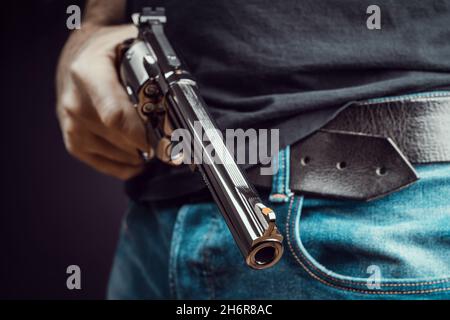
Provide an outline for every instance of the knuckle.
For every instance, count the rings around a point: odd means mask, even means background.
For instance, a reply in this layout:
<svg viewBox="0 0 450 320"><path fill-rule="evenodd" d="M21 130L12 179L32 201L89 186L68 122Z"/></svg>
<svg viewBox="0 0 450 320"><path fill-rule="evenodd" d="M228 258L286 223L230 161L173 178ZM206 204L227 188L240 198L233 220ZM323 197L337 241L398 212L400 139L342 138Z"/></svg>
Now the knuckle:
<svg viewBox="0 0 450 320"><path fill-rule="evenodd" d="M110 170L110 172L108 172L108 174L116 178L124 181L128 179L128 176L125 170Z"/></svg>
<svg viewBox="0 0 450 320"><path fill-rule="evenodd" d="M67 122L64 127L63 130L64 144L67 151L67 152L73 156L75 156L79 155L81 151L80 149L79 136L79 132L78 128L74 122Z"/></svg>
<svg viewBox="0 0 450 320"><path fill-rule="evenodd" d="M80 58L76 58L69 64L69 68L68 68L70 75L71 75L77 78L81 77L84 72L84 68L83 63Z"/></svg>
<svg viewBox="0 0 450 320"><path fill-rule="evenodd" d="M90 61L90 59L88 59L88 54L85 53L86 49L84 49L69 63L68 68L70 75L77 77L83 77L89 70L91 66Z"/></svg>
<svg viewBox="0 0 450 320"><path fill-rule="evenodd" d="M71 118L75 115L81 114L82 110L82 106L74 101L74 99L73 99L67 95L62 97L59 109L62 113L65 116Z"/></svg>
<svg viewBox="0 0 450 320"><path fill-rule="evenodd" d="M74 143L71 139L67 138L69 139L65 139L65 147L68 153L73 156L76 157L79 155L80 151L76 143Z"/></svg>
<svg viewBox="0 0 450 320"><path fill-rule="evenodd" d="M119 179L124 181L129 179L136 175L139 172L135 169L127 168L122 169L124 170L120 170L120 172L118 172L118 176L117 176Z"/></svg>
<svg viewBox="0 0 450 320"><path fill-rule="evenodd" d="M142 159L140 157L136 156L135 156L130 159L130 164L133 166L138 166L142 165Z"/></svg>
<svg viewBox="0 0 450 320"><path fill-rule="evenodd" d="M74 121L67 121L64 126L63 130L66 137L71 140L75 140L79 131L78 127Z"/></svg>
<svg viewBox="0 0 450 320"><path fill-rule="evenodd" d="M117 174L117 178L123 181L128 180L131 176L127 173L121 172Z"/></svg>
<svg viewBox="0 0 450 320"><path fill-rule="evenodd" d="M102 109L103 111L101 115L101 119L104 125L109 128L120 130L123 128L126 120L124 111L114 102L106 102L105 104L104 102Z"/></svg>

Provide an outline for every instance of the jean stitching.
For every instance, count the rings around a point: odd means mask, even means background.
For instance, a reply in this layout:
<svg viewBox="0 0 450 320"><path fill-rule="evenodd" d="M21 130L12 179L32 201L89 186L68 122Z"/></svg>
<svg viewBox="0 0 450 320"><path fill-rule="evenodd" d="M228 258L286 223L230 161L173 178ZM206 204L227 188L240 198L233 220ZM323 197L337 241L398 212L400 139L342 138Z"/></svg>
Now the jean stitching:
<svg viewBox="0 0 450 320"><path fill-rule="evenodd" d="M278 177L277 181L278 180L277 190L276 190L278 194L284 194L284 187L285 169L285 150L281 150L279 154L279 163L283 165L281 165L281 169L279 172Z"/></svg>
<svg viewBox="0 0 450 320"><path fill-rule="evenodd" d="M365 285L366 283L367 282L363 282L354 280L348 280L336 278L325 273L316 266L306 257L302 254L302 251L298 243L296 243L297 248L299 252L303 257L306 262L314 269L325 277L327 277L331 279L332 280L345 283L354 284ZM403 282L389 283L389 281L388 281L382 285L386 286L393 286L391 287L399 286L397 287L404 286L410 286L429 285L442 283L449 282L450 278L446 278L442 279L430 281L423 280L425 281L409 282Z"/></svg>
<svg viewBox="0 0 450 320"><path fill-rule="evenodd" d="M204 276L208 289L210 292L210 299L215 299L215 292L213 280L213 270L210 266L210 254L209 254L207 245L209 241L214 233L213 231L216 229L216 223L217 219L215 215L211 215L211 221L210 226L207 233L205 235L202 242L205 246L205 250L203 256L204 263L203 264L204 267L202 271L202 275Z"/></svg>
<svg viewBox="0 0 450 320"><path fill-rule="evenodd" d="M269 199L270 201L275 202L279 202L283 199L283 195L280 191L280 180L283 174L284 168L284 163L281 159L283 150L280 150L278 154L275 158L277 162L278 166L278 170L276 174L273 176L272 189Z"/></svg>
<svg viewBox="0 0 450 320"><path fill-rule="evenodd" d="M270 197L271 202L273 200L272 197L274 195L278 192L278 181L279 173L281 169L281 165L279 162L279 155L278 155L274 157L274 162L276 162L276 164L274 165L278 166L278 170L276 174L273 175L272 180L272 188Z"/></svg>
<svg viewBox="0 0 450 320"><path fill-rule="evenodd" d="M328 286L348 291L367 294L379 294L383 295L392 294L413 294L428 293L441 292L450 290L450 287L429 289L415 290L393 291L380 291L374 290L372 291L346 287L334 284L323 279L317 275L306 266L298 256L292 244L295 241L291 238L293 233L291 230L290 219L292 214L294 202L296 197L292 197L289 205L286 223L286 235L288 246L296 261L311 277ZM300 255L303 259L305 261L316 270L326 277L327 277L331 280L335 280L345 282L351 284L356 284L357 282L346 280L334 278L330 276L325 274L320 270L315 267L301 252L298 247L297 249ZM401 286L400 282L399 284L382 284L385 286ZM296 211L300 210L300 205L301 201L297 201L298 205ZM444 283L449 281L450 279L444 280L446 281L441 280L436 283ZM405 286L413 284L407 283Z"/></svg>
<svg viewBox="0 0 450 320"><path fill-rule="evenodd" d="M182 206L179 210L176 222L175 223L172 235L170 254L169 261L169 286L172 297L179 298L177 289L178 285L178 274L177 270L178 266L178 258L180 243L181 243L182 233L180 231L183 220L184 221L185 217L189 211L190 206Z"/></svg>
<svg viewBox="0 0 450 320"><path fill-rule="evenodd" d="M292 195L293 194L290 189L290 146L287 146L285 150L286 150L285 162L285 168L286 168L284 173L285 181L284 192L287 197L290 198Z"/></svg>
<svg viewBox="0 0 450 320"><path fill-rule="evenodd" d="M289 154L289 146L284 149L279 151L277 159L278 163L278 172L274 175L273 179L271 195L270 194L269 200L273 202L287 202L292 194L289 188L289 163L290 159Z"/></svg>

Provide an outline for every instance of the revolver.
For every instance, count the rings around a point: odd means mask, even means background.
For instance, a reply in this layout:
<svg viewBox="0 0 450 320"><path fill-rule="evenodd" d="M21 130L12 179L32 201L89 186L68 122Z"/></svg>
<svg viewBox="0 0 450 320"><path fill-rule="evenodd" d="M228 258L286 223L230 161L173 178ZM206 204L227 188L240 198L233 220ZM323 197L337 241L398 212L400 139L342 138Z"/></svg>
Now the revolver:
<svg viewBox="0 0 450 320"><path fill-rule="evenodd" d="M165 34L163 26L166 22L165 8L143 8L142 12L133 14L132 19L139 31L137 38L129 39L118 45L117 50L119 78L146 127L148 142L158 159L170 165L181 165L189 157L193 157L194 161L189 162L192 169L200 172L230 231L248 266L255 269L264 269L272 266L280 260L283 252L283 238L276 226L276 216L273 210L263 204L257 193L233 158L207 109L207 105L201 97L197 83L175 52ZM176 144L171 138L176 129L184 129L193 139L183 139ZM211 154L212 149L215 155L214 161L198 161L206 154ZM192 153L176 151L179 143L184 147L180 150L193 150Z"/></svg>

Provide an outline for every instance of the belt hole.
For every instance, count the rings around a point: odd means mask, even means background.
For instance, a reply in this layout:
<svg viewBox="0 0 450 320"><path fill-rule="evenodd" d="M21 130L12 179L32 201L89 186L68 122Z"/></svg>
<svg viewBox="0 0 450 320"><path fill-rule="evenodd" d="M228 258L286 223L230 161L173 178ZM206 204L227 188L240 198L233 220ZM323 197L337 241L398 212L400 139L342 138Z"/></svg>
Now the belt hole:
<svg viewBox="0 0 450 320"><path fill-rule="evenodd" d="M336 165L337 169L339 170L343 170L347 167L347 163L344 161L340 161L342 162L338 162Z"/></svg>
<svg viewBox="0 0 450 320"><path fill-rule="evenodd" d="M302 157L300 161L303 166L305 166L309 163L310 163L311 160L310 157L306 156L304 157Z"/></svg>
<svg viewBox="0 0 450 320"><path fill-rule="evenodd" d="M379 176L383 176L387 174L387 169L384 167L380 167L376 169L376 174Z"/></svg>

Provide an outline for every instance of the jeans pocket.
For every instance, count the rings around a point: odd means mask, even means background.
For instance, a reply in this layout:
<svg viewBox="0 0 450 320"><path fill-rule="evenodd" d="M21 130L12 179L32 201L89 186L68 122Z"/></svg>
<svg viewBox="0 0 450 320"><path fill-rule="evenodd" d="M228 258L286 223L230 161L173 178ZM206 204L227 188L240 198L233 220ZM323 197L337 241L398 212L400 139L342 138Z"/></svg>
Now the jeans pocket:
<svg viewBox="0 0 450 320"><path fill-rule="evenodd" d="M296 262L309 276L323 284L337 289L358 294L374 295L378 297L392 295L417 295L421 298L432 293L434 298L448 296L450 289L450 264L448 231L450 224L449 215L446 208L441 202L429 207L419 200L413 201L409 198L415 191L414 190L372 203L363 203L317 199L304 199L298 195L291 199L285 232L287 245Z"/></svg>
<svg viewBox="0 0 450 320"><path fill-rule="evenodd" d="M275 284L280 282L279 277L287 276L280 262L273 267L263 270L254 270L247 266L244 258L237 246L227 225L215 203L185 205L179 211L173 234L170 257L169 277L173 297L179 299L244 299L267 298L279 298L279 292L274 291L267 288L279 288Z"/></svg>

